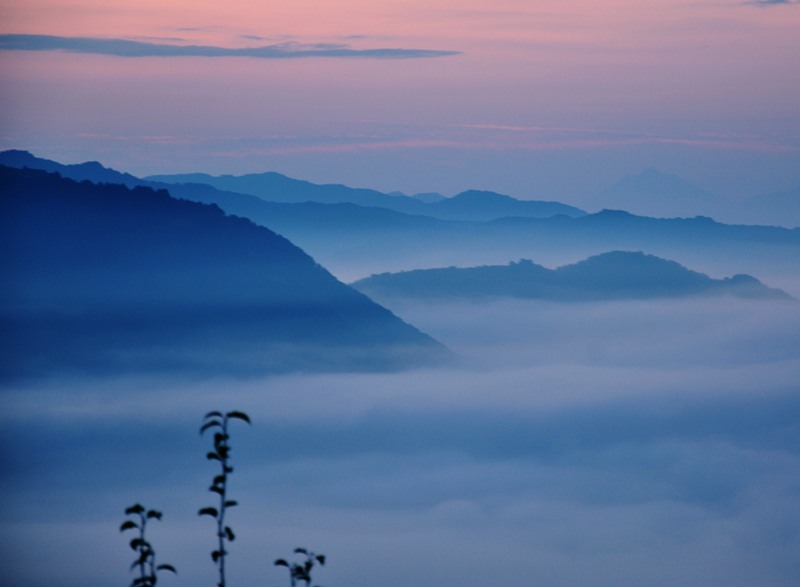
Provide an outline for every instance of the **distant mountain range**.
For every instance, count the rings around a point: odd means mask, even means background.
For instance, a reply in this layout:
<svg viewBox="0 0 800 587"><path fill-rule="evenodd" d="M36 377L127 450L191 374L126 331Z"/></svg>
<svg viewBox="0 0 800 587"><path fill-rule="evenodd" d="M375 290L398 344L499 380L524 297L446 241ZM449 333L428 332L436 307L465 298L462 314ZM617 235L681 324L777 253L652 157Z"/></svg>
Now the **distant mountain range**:
<svg viewBox="0 0 800 587"><path fill-rule="evenodd" d="M381 300L400 297L415 298L495 298L500 297L568 301L667 298L694 296L731 296L745 298L791 299L784 291L769 288L749 275L737 275L723 279L713 279L704 274L692 271L675 262L638 252L615 251L595 256L580 262L551 270L525 259L502 266L485 266L466 268L453 267L380 274L356 281L351 285L375 299Z"/></svg>
<svg viewBox="0 0 800 587"><path fill-rule="evenodd" d="M23 167L47 169L78 180L121 183L168 190L175 197L219 206L225 213L242 216L285 236L342 279L350 281L374 273L456 265L484 265L536 255L538 261L553 265L614 250L643 250L718 274L748 273L760 276L793 274L800 251L800 230L780 227L724 224L705 217L663 219L639 216L623 211L604 210L593 214L538 217L513 215L519 201L492 192L468 192L452 198L431 197L428 204L413 197L333 186L317 186L275 174L243 175L257 185L260 180L279 181L291 186L289 200L305 189L324 194L338 193L342 200L359 198L369 206L351 202L327 203L308 201L301 203L267 201L251 194L226 191L205 183L160 183L109 170L97 163L65 165L42 159L23 151L0 152L0 163ZM458 213L473 220L457 220L405 212L372 204L405 202L431 209L438 206L465 207ZM176 176L182 179L207 179L212 176ZM229 176L229 181L240 186L242 179ZM481 212L481 207L496 207L496 211ZM475 220L482 215L495 220Z"/></svg>
<svg viewBox="0 0 800 587"><path fill-rule="evenodd" d="M714 194L690 183L677 176L661 172L650 167L639 174L625 177L599 193L596 197L603 207L624 210L634 214L662 218L690 217L700 215L712 216L721 206L720 198Z"/></svg>
<svg viewBox="0 0 800 587"><path fill-rule="evenodd" d="M677 176L650 168L638 174L625 177L614 184L598 192L594 197L600 207L624 210L637 215L664 218L710 216L722 222L755 225L770 225L793 228L800 226L800 186L792 190L749 197L742 199L726 198L695 185Z"/></svg>
<svg viewBox="0 0 800 587"><path fill-rule="evenodd" d="M252 195L271 202L296 203L313 202L329 204L349 203L362 206L383 208L407 214L428 216L446 220L464 220L487 221L509 216L536 217L548 217L558 215L581 216L586 213L578 208L557 202L520 200L504 195L486 191L466 191L451 198L411 197L400 194L385 194L374 190L353 188L336 184L321 185L289 178L278 173L270 172L260 174L212 176L200 173L177 175L158 175L145 178L150 181L172 184L206 184L223 191Z"/></svg>
<svg viewBox="0 0 800 587"><path fill-rule="evenodd" d="M63 177L79 181L88 181L95 183L121 184L130 187L149 185L135 176L104 167L101 163L94 161L68 165L37 157L26 151L20 150L8 150L0 152L0 165L21 169L24 168L37 169L53 173L57 173Z"/></svg>
<svg viewBox="0 0 800 587"><path fill-rule="evenodd" d="M166 371L201 373L258 373L299 370L376 370L404 368L442 358L447 353L441 345L335 278L299 248L277 234L246 219L227 216L218 207L173 199L167 192L141 187L80 182L43 171L0 166L0 325L3 358L0 375L5 378L76 372L86 373ZM108 174L95 164L72 167L75 172Z"/></svg>

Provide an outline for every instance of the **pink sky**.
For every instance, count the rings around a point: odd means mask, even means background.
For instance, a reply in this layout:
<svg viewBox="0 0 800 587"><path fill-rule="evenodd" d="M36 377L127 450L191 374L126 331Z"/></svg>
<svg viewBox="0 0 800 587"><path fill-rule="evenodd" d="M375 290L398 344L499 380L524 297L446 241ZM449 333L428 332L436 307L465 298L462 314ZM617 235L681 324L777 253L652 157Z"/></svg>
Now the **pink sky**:
<svg viewBox="0 0 800 587"><path fill-rule="evenodd" d="M260 58L256 57L119 57L91 48L78 53L26 45L24 50L0 50L0 147L29 149L38 155L69 162L93 159L138 174L205 170L213 173L275 170L314 181L340 182L386 190L454 192L470 188L492 189L519 196L578 200L587 191L649 166L680 175L708 189L737 196L800 186L800 67L800 3L758 6L734 0L569 2L508 0L378 1L213 2L9 0L3 4L1 33L115 39L170 45L202 45L229 49L284 44L287 51L338 44L356 52L347 57ZM376 49L403 50L405 59L377 59L357 52ZM414 51L458 52L436 57Z"/></svg>

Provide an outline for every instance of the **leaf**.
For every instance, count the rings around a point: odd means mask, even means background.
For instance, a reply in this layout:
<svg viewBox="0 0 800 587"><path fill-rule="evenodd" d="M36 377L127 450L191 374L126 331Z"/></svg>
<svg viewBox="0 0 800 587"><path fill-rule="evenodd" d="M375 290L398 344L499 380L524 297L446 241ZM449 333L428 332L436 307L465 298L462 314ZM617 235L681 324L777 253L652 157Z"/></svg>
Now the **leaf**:
<svg viewBox="0 0 800 587"><path fill-rule="evenodd" d="M211 556L214 562L217 562L221 556L222 556L228 553L223 550L216 550L212 551Z"/></svg>
<svg viewBox="0 0 800 587"><path fill-rule="evenodd" d="M212 420L212 421L207 422L201 426L200 431L201 436L207 429L214 427L222 427L222 423L220 421L216 420Z"/></svg>
<svg viewBox="0 0 800 587"><path fill-rule="evenodd" d="M239 503L235 500L226 500L223 505L224 505L225 508L237 506L238 504Z"/></svg>
<svg viewBox="0 0 800 587"><path fill-rule="evenodd" d="M120 532L122 532L131 529L135 529L139 527L135 522L131 520L126 520L128 521L123 522L120 527Z"/></svg>
<svg viewBox="0 0 800 587"><path fill-rule="evenodd" d="M141 545L144 544L144 540L140 538L136 538L132 540L131 539L130 545L131 549L136 550L138 550Z"/></svg>
<svg viewBox="0 0 800 587"><path fill-rule="evenodd" d="M218 411L209 411L204 417L204 419L207 419L211 417L215 417L222 418L224 417L222 413Z"/></svg>
<svg viewBox="0 0 800 587"><path fill-rule="evenodd" d="M214 485L213 485L209 487L209 491L212 492L218 493L219 495L223 495L225 490L221 487Z"/></svg>
<svg viewBox="0 0 800 587"><path fill-rule="evenodd" d="M140 514L145 511L145 508L141 505L137 503L137 504L134 505L129 507L125 510L125 514L127 515Z"/></svg>
<svg viewBox="0 0 800 587"><path fill-rule="evenodd" d="M225 483L226 479L225 475L219 475L215 476L212 482L213 485L222 485Z"/></svg>
<svg viewBox="0 0 800 587"><path fill-rule="evenodd" d="M206 456L208 460L214 460L221 461L222 459L218 454L213 452L209 452Z"/></svg>
<svg viewBox="0 0 800 587"><path fill-rule="evenodd" d="M203 508L198 511L198 515L207 515L211 516L215 518L218 517L218 512L216 508L210 507L205 507L207 508Z"/></svg>
<svg viewBox="0 0 800 587"><path fill-rule="evenodd" d="M177 571L174 566L173 566L169 564L161 564L156 567L158 571L159 570L169 571L177 575Z"/></svg>
<svg viewBox="0 0 800 587"><path fill-rule="evenodd" d="M320 565L324 565L325 563L326 558L325 555L317 555L316 558Z"/></svg>
<svg viewBox="0 0 800 587"><path fill-rule="evenodd" d="M274 562L275 567L276 566L284 566L288 568L289 567L289 563L285 560L283 559L279 559Z"/></svg>
<svg viewBox="0 0 800 587"><path fill-rule="evenodd" d="M225 533L227 537L227 539L231 542L235 540L235 536L231 528L229 527L225 527Z"/></svg>
<svg viewBox="0 0 800 587"><path fill-rule="evenodd" d="M234 418L232 419L238 419L243 421L249 424L251 423L249 416L245 413L240 411L232 411L225 414L228 419Z"/></svg>
<svg viewBox="0 0 800 587"><path fill-rule="evenodd" d="M150 510L149 512L148 510L146 517L149 519L156 519L161 520L162 518L162 513L158 511L154 510Z"/></svg>
<svg viewBox="0 0 800 587"><path fill-rule="evenodd" d="M306 554L308 554L308 552L305 548L301 548L299 547L294 550L295 553Z"/></svg>

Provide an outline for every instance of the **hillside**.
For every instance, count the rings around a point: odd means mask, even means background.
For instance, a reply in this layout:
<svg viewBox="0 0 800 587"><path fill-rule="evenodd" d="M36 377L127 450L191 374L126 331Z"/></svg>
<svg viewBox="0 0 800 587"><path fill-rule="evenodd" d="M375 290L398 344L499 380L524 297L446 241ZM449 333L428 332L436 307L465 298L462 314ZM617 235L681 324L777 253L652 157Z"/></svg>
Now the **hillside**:
<svg viewBox="0 0 800 587"><path fill-rule="evenodd" d="M491 265L536 254L538 260L551 266L613 250L644 250L664 258L678 259L706 273L723 274L748 273L771 279L794 273L795 260L800 252L800 230L779 227L723 224L707 217L681 218L652 218L611 210L574 217L560 215L544 218L509 216L507 209L497 215L504 217L489 221L448 220L349 203L302 203L268 202L254 195L223 191L204 183L161 184L139 180L139 185L168 190L175 197L217 205L227 213L243 216L288 238L340 278L352 280L374 273L436 267ZM15 166L21 165L21 152L26 166L53 168L63 175L99 182L97 164L63 165L18 151L0 152L0 163L12 158ZM117 174L117 184L129 181L132 176L105 169L103 178ZM506 197L478 191L484 201L494 198L499 204ZM462 198L457 196L437 203L455 206ZM800 295L800 290L788 283L793 295ZM384 195L394 201L400 197Z"/></svg>
<svg viewBox="0 0 800 587"><path fill-rule="evenodd" d="M664 298L694 296L729 296L749 298L791 299L785 292L767 287L756 279L745 274L722 279L713 279L704 274L692 271L675 262L638 252L615 251L595 256L580 262L551 270L524 259L504 266L486 266L466 268L444 268L379 274L354 282L353 286L376 299L386 299L396 297L429 298L476 298L499 297L538 299L561 301Z"/></svg>
<svg viewBox="0 0 800 587"><path fill-rule="evenodd" d="M438 198L428 199L411 197L400 194L386 194L374 190L350 187L338 184L318 184L290 178L275 172L257 174L212 176L202 173L148 176L147 180L171 185L204 184L223 191L252 195L270 202L295 203L314 202L328 204L355 204L361 206L383 208L407 214L427 216L445 220L462 220L487 221L509 216L533 217L538 218L558 215L581 216L586 213L577 208L557 202L519 200L512 197L492 192L474 190L463 192L451 198Z"/></svg>
<svg viewBox="0 0 800 587"><path fill-rule="evenodd" d="M78 182L40 171L0 167L2 248L0 264L2 271L3 377L37 375L52 371L106 372L124 371L261 372L303 370L392 369L410 366L443 350L439 344L333 277L304 252L284 238L245 219L227 216L218 207L177 200L164 191Z"/></svg>

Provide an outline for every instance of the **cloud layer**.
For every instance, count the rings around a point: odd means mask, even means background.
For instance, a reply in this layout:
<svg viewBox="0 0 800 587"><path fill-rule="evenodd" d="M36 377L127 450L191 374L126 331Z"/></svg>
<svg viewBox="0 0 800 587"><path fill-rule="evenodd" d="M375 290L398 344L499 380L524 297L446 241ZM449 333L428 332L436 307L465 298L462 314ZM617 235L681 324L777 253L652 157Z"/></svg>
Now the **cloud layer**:
<svg viewBox="0 0 800 587"><path fill-rule="evenodd" d="M460 52L417 49L389 48L355 49L345 44L314 43L316 44L284 43L258 47L240 48L231 48L201 45L176 45L117 39L109 39L89 37L70 37L46 35L7 34L0 36L0 50L37 51L58 51L126 57L245 57L263 59L280 59L316 57L331 58L408 59L427 58L457 55Z"/></svg>
<svg viewBox="0 0 800 587"><path fill-rule="evenodd" d="M113 538L124 508L137 500L165 511L165 520L151 528L160 556L179 568L179 585L199 585L212 574L213 528L195 512L207 502L207 480L213 469L203 457L208 439L197 436L200 415L209 409L244 409L254 424L235 428L232 496L242 504L228 518L239 538L231 547L230 584L280 584L286 580L270 563L300 545L328 554L330 563L316 577L321 584L369 587L379 575L385 585L528 585L617 587L621 585L775 587L796 584L800 518L797 379L800 366L800 318L795 305L700 301L573 305L522 303L423 305L400 308L403 315L446 341L466 359L464 367L411 373L290 376L263 380L170 382L154 380L59 381L38 389L6 390L2 396L0 440L13 449L3 454L0 493L7 508L0 536L9 546L8 585L24 576L26 586L43 587L71 581L94 587L125 580L129 551L123 537ZM84 552L96 553L96 563L86 568ZM50 565L35 565L33 557L45 555Z"/></svg>
<svg viewBox="0 0 800 587"><path fill-rule="evenodd" d="M769 6L789 4L800 4L800 0L751 0L746 3L749 4L759 6Z"/></svg>

